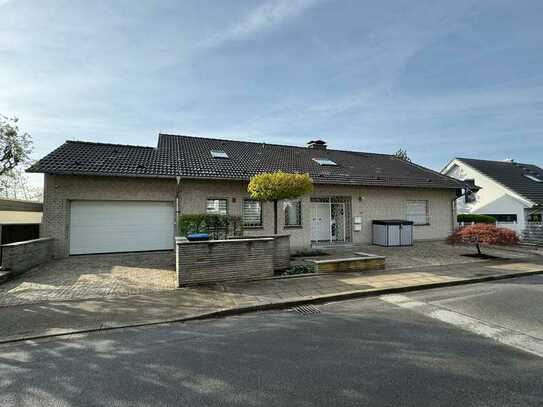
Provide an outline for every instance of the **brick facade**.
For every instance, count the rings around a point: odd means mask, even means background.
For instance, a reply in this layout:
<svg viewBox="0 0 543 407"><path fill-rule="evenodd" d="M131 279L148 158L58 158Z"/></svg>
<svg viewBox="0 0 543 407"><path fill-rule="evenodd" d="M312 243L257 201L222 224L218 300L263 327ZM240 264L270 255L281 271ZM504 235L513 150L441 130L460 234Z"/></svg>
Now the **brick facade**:
<svg viewBox="0 0 543 407"><path fill-rule="evenodd" d="M175 203L176 189L176 181L171 179L112 177L64 176L51 175L45 175L44 188L44 215L41 232L41 236L54 238L54 257L64 257L69 254L70 204L71 200L125 200L148 201L167 201ZM172 213L172 228L176 227L173 223L174 215Z"/></svg>
<svg viewBox="0 0 543 407"><path fill-rule="evenodd" d="M414 227L414 240L433 240L446 238L452 230L455 219L453 204L455 197L455 191L451 189L374 187L316 185L313 194L302 197L302 225L298 227L284 226L284 212L282 203L279 203L278 233L290 235L290 246L294 251L310 247L311 238L312 207L310 199L329 196L350 197L350 209L353 217L362 216L362 231L351 231L353 244L371 242L371 221L377 219L406 218L407 200L428 200L430 208L430 220L429 225ZM175 203L177 186L174 179L113 177L67 176L46 175L44 189L44 218L42 226L42 236L55 238L54 251L56 257L63 257L69 254L69 235L70 201L75 200L120 200L165 201ZM180 211L186 214L202 213L206 211L206 199L211 198L227 198L229 214L241 216L243 199L248 198L247 183L232 181L208 181L182 180L180 188ZM273 204L266 201L263 205L263 226L258 228L246 228L245 236L260 236L273 234Z"/></svg>

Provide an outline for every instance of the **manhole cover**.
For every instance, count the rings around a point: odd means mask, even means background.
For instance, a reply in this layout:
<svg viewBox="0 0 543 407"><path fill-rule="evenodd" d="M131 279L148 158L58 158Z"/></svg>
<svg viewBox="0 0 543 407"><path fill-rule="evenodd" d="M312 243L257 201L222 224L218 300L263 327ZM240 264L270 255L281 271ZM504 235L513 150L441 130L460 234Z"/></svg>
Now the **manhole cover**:
<svg viewBox="0 0 543 407"><path fill-rule="evenodd" d="M319 314L322 312L318 308L312 305L302 305L291 308L291 310L303 315L310 315Z"/></svg>

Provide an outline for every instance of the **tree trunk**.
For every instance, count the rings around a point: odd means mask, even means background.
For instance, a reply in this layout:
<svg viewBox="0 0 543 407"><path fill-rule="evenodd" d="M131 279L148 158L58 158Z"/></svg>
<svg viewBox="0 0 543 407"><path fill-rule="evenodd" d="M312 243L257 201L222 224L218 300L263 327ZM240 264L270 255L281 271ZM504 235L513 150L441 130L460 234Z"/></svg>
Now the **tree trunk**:
<svg viewBox="0 0 543 407"><path fill-rule="evenodd" d="M278 201L276 200L273 201L274 205L274 234L277 234L278 232Z"/></svg>

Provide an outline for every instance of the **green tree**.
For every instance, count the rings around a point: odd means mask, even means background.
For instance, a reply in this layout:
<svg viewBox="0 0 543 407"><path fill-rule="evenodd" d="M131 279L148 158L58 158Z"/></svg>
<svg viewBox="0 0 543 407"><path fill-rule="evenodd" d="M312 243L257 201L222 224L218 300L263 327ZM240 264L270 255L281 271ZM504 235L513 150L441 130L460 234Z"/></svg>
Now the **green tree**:
<svg viewBox="0 0 543 407"><path fill-rule="evenodd" d="M408 161L410 162L411 160L408 155L406 150L400 148L400 149L396 151L393 155L394 156L403 160Z"/></svg>
<svg viewBox="0 0 543 407"><path fill-rule="evenodd" d="M250 181L247 190L252 198L261 201L270 201L274 203L274 233L277 234L277 224L278 212L277 205L279 200L297 198L305 194L313 191L313 184L312 180L308 174L303 174L287 173L279 171L272 173L263 173L253 176Z"/></svg>
<svg viewBox="0 0 543 407"><path fill-rule="evenodd" d="M27 133L20 132L17 124L19 119L15 118L9 118L0 114L0 176L7 175L16 167L29 161L29 155L32 150L32 143L31 136Z"/></svg>

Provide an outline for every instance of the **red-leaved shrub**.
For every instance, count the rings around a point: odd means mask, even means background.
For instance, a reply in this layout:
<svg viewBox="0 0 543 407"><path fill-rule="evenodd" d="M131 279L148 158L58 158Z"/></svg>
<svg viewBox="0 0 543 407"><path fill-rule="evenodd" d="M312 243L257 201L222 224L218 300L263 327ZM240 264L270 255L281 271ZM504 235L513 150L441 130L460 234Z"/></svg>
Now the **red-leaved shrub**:
<svg viewBox="0 0 543 407"><path fill-rule="evenodd" d="M487 224L476 224L457 229L448 239L449 244L470 243L475 243L485 245L517 245L519 242L519 238L516 232L509 229L496 227L495 225Z"/></svg>

